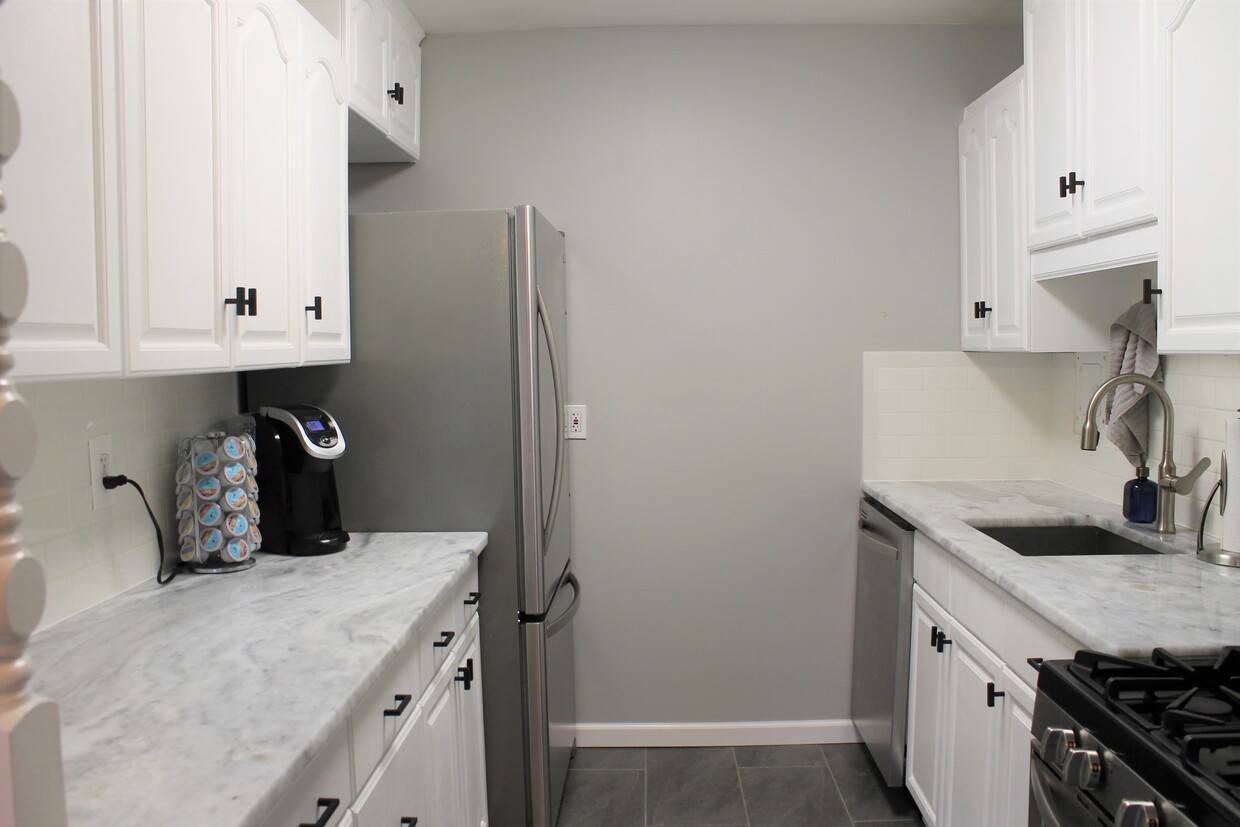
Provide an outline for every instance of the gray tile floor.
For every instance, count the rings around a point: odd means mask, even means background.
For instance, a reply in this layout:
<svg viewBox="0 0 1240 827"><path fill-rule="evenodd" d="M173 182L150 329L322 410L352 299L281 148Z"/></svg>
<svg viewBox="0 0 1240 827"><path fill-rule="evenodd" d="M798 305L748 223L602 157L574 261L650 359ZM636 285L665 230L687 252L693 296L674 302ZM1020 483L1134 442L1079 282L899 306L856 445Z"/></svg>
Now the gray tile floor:
<svg viewBox="0 0 1240 827"><path fill-rule="evenodd" d="M837 827L923 827L915 806L904 788L888 789L862 744L697 748L576 749L573 758L557 827Z"/></svg>

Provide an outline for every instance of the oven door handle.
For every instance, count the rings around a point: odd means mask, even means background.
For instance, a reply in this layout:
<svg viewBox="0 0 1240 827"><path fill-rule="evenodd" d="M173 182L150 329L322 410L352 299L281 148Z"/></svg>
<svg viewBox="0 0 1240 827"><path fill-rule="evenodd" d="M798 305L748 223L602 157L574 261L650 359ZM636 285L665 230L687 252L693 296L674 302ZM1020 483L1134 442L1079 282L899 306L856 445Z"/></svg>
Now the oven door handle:
<svg viewBox="0 0 1240 827"><path fill-rule="evenodd" d="M1060 819L1060 813L1050 799L1049 788L1060 782L1035 754L1031 761L1030 787L1035 806L1043 823L1044 827L1069 827L1068 823Z"/></svg>

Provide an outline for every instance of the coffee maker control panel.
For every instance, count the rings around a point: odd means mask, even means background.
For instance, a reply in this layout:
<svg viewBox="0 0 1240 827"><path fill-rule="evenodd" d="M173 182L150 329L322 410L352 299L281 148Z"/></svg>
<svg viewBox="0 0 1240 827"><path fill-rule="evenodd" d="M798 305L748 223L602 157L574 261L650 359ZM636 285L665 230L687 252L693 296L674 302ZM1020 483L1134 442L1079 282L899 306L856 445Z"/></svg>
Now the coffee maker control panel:
<svg viewBox="0 0 1240 827"><path fill-rule="evenodd" d="M342 455L345 449L345 441L342 433L333 417L325 411L316 407L306 406L288 406L283 408L267 407L260 408L260 414L282 422L289 426L298 439L307 454L322 459L335 459Z"/></svg>

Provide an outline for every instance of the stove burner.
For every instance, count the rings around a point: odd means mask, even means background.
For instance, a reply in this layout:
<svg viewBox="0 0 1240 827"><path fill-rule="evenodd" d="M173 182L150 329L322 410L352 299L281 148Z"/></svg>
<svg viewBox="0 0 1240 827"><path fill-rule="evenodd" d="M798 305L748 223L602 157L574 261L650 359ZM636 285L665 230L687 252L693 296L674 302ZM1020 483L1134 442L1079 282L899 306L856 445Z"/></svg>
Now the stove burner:
<svg viewBox="0 0 1240 827"><path fill-rule="evenodd" d="M1194 690L1190 690L1191 695L1186 694L1188 699L1178 708L1198 716L1208 716L1216 719L1230 714L1233 710L1233 704L1226 700L1208 696L1204 696Z"/></svg>

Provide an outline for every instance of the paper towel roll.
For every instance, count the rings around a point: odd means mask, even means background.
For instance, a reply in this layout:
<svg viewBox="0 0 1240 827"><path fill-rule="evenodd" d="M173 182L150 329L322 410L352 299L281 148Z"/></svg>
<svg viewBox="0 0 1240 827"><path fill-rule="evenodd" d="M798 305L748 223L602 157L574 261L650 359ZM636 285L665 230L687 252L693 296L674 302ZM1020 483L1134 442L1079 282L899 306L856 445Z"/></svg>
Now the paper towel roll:
<svg viewBox="0 0 1240 827"><path fill-rule="evenodd" d="M1240 553L1240 418L1233 418L1226 421L1224 444L1227 478L1225 483L1226 501L1220 505L1222 509L1221 545L1224 550Z"/></svg>

